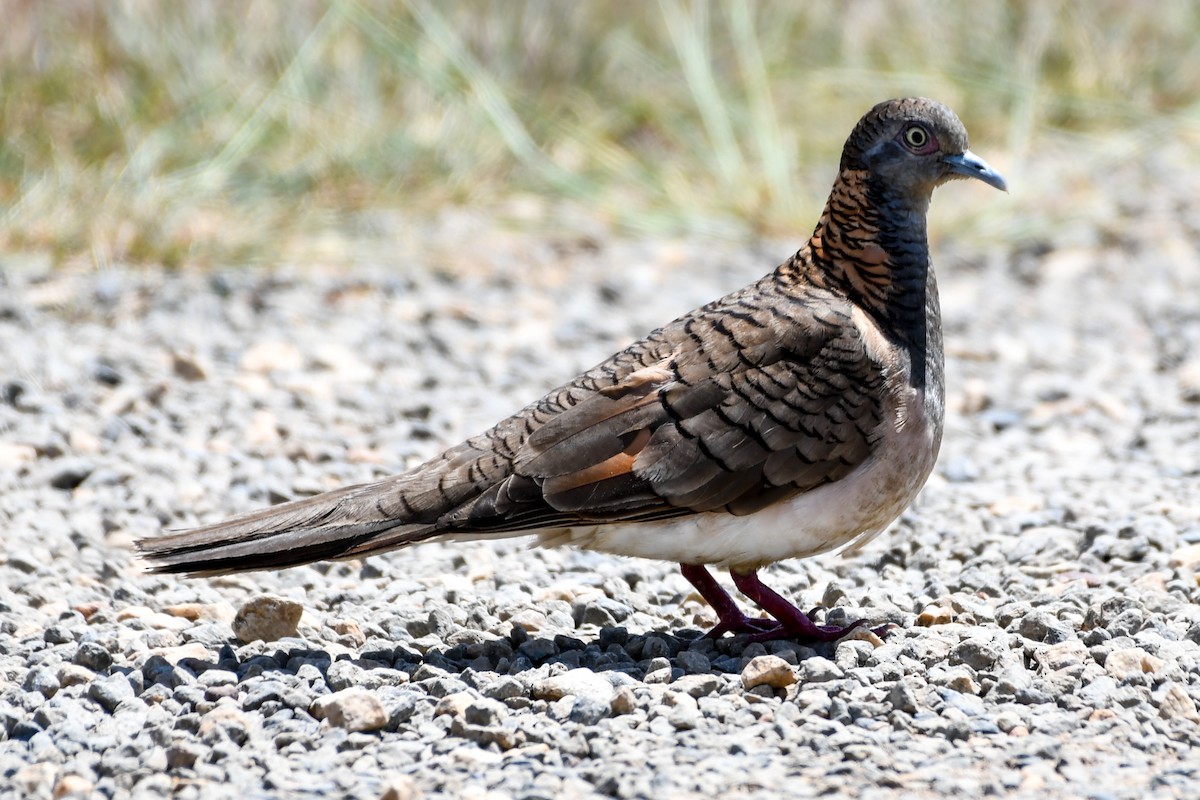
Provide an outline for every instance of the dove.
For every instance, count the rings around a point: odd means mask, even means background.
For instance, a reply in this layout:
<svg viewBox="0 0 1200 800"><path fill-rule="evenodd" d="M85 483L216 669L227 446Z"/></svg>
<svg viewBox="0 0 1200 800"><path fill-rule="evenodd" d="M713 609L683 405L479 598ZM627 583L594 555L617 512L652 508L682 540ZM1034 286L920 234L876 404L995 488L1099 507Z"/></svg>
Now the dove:
<svg viewBox="0 0 1200 800"><path fill-rule="evenodd" d="M954 179L975 179L1006 192L1005 179L969 149L966 129L953 111L932 99L904 98L879 103L860 119L845 144L829 199L807 244L763 278L659 328L484 432L399 475L269 507L195 529L139 540L136 545L155 573L209 574L283 568L318 560L357 558L431 541L532 535L540 546L568 545L617 555L673 561L720 618L708 635L743 634L754 640L833 641L865 623L822 625L763 583L757 573L769 564L864 544L885 529L912 502L933 470L942 439L945 389L939 300L927 235L927 214L934 189ZM748 616L708 568L727 568L736 588L769 617Z"/></svg>

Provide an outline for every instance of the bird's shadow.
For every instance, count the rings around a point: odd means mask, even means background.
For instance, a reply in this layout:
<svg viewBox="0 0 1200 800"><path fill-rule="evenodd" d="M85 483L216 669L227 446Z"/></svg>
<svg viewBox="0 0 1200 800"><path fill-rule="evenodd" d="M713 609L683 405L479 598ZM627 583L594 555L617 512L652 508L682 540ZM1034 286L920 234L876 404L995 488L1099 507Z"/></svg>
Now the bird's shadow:
<svg viewBox="0 0 1200 800"><path fill-rule="evenodd" d="M358 674L366 684L433 681L429 688L445 692L448 678L472 685L474 676L488 675L483 682L494 680L497 675L520 676L551 664L550 674L581 668L597 673L622 673L634 682L670 683L686 675L717 675L739 673L749 657L773 653L795 664L817 655L832 656L834 643L803 644L787 640L753 644L743 635L707 640L699 630L631 634L623 627L602 627L596 637L587 640L568 635L532 636L518 625L509 636L486 640L479 637L444 646L434 645L422 651L408 643L389 647L367 646L355 653L334 653L301 639L284 639L269 645L261 642L237 647L232 641L221 644L215 661L186 657L173 665L160 657L153 657L141 668L147 684L169 681L171 669L182 668L197 675L215 668L236 673L240 682L261 675L297 675L306 664L316 668L332 689L345 687L346 673L336 682L329 679L330 667L344 661L363 671Z"/></svg>

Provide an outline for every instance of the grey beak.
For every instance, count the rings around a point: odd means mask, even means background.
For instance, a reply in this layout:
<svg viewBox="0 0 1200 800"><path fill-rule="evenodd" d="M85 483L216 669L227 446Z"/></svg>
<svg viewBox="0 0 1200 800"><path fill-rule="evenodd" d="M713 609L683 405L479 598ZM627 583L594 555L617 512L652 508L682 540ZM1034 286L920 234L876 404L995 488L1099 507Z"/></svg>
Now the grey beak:
<svg viewBox="0 0 1200 800"><path fill-rule="evenodd" d="M1006 192L1008 191L1005 179L982 159L968 150L960 154L943 156L941 160L953 172L969 178L978 179L989 185Z"/></svg>

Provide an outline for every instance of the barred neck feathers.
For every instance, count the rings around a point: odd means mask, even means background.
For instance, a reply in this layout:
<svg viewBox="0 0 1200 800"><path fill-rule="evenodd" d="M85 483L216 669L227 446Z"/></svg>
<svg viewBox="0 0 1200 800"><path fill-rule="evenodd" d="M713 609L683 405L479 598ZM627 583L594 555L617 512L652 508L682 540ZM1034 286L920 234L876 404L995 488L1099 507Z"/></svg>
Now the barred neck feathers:
<svg viewBox="0 0 1200 800"><path fill-rule="evenodd" d="M874 317L884 329L901 340L911 343L922 338L927 322L929 291L933 288L927 237L926 216L929 198L904 196L862 170L844 170L835 183L825 209L809 243L814 282L838 290Z"/></svg>

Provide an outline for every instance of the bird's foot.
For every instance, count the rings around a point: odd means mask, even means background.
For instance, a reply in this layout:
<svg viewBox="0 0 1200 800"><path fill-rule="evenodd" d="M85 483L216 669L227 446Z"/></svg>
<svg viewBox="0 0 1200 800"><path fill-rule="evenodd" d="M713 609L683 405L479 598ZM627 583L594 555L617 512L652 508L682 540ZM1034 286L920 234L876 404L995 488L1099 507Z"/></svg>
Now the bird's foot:
<svg viewBox="0 0 1200 800"><path fill-rule="evenodd" d="M722 618L718 624L704 635L704 638L713 639L718 639L726 633L741 634L750 634L752 640L758 641L755 637L769 634L779 628L780 624L775 620L767 618L751 618L739 612L734 616L727 618Z"/></svg>
<svg viewBox="0 0 1200 800"><path fill-rule="evenodd" d="M799 642L834 642L856 629L865 627L867 621L859 620L847 626L819 625L812 620L818 610L805 614L761 582L755 573L731 573L737 588L774 618L755 618L746 616L703 566L681 564L681 571L718 614L719 622L704 638L717 639L727 633L746 634L751 642L787 639ZM889 629L888 624L871 630L881 638L885 638Z"/></svg>
<svg viewBox="0 0 1200 800"><path fill-rule="evenodd" d="M847 626L829 625L819 625L813 621L814 612L806 614L761 582L755 572L744 573L731 571L733 579L739 590L779 622L776 627L751 634L751 641L789 639L797 641L830 642L840 639L855 630L866 626L866 620L860 619ZM888 625L869 630L881 638L885 638L889 629Z"/></svg>
<svg viewBox="0 0 1200 800"><path fill-rule="evenodd" d="M787 639L802 642L830 642L839 640L856 629L864 628L882 639L887 638L891 625L885 625L874 628L866 628L866 620L860 619L846 626L830 625L817 625L810 620L808 626L802 626L798 629L790 627L782 623L775 623L771 629L751 633L748 638L750 642L770 641Z"/></svg>

